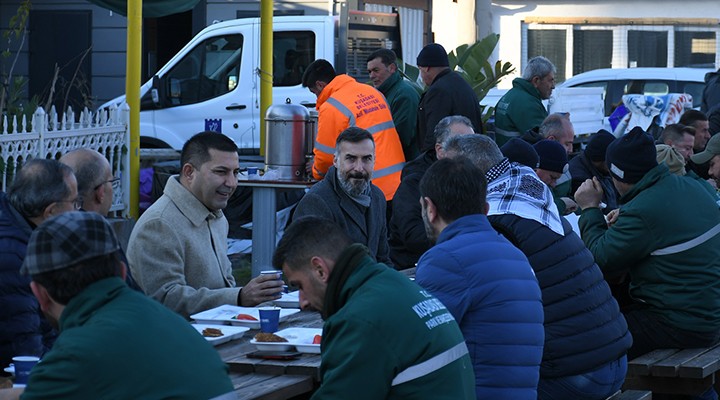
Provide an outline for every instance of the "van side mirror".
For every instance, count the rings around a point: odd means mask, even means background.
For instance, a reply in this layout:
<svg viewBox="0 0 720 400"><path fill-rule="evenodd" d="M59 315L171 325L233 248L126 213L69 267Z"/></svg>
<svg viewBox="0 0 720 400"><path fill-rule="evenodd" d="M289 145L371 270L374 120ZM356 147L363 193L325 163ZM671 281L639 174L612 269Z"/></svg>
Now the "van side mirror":
<svg viewBox="0 0 720 400"><path fill-rule="evenodd" d="M158 76L156 74L153 78L151 87L150 92L151 99L156 108L163 108L165 105L165 84L164 80Z"/></svg>

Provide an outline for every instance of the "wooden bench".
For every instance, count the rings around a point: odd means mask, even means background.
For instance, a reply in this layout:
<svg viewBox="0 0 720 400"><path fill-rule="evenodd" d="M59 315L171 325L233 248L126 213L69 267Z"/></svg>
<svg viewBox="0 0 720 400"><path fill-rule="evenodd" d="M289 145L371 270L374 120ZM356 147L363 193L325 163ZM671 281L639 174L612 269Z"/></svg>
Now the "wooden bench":
<svg viewBox="0 0 720 400"><path fill-rule="evenodd" d="M720 344L709 348L687 349L658 349L632 360L628 362L628 371L623 389L649 390L655 393L689 395L696 396L702 394L714 385L716 373L720 370Z"/></svg>
<svg viewBox="0 0 720 400"><path fill-rule="evenodd" d="M644 390L627 390L625 391L619 391L613 395L607 398L606 400L652 400L652 392Z"/></svg>

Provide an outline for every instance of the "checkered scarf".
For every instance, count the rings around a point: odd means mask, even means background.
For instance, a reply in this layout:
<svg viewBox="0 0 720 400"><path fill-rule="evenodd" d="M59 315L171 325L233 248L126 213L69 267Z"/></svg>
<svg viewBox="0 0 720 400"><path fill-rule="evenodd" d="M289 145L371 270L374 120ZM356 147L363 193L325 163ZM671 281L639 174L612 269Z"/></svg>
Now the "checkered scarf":
<svg viewBox="0 0 720 400"><path fill-rule="evenodd" d="M489 205L488 215L498 215L511 214L536 221L560 235L565 235L558 210L554 202L553 196L548 186L542 182L531 168L517 163L511 163L505 159L491 168L486 174L488 183L487 194L487 201Z"/></svg>

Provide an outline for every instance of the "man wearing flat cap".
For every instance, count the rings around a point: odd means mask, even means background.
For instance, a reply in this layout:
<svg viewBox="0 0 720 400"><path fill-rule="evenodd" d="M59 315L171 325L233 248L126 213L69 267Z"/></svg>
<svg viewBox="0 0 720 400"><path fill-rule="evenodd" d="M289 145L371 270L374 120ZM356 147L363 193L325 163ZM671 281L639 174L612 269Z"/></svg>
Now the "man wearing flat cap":
<svg viewBox="0 0 720 400"><path fill-rule="evenodd" d="M440 44L432 43L422 49L417 58L417 63L422 80L428 88L421 98L418 111L418 141L422 151L433 148L436 142L434 134L434 130L439 121L448 116L455 115L465 116L472 122L475 132L483 134L482 115L478 98L470 85L464 80L462 76L449 68L448 56L444 48Z"/></svg>
<svg viewBox="0 0 720 400"><path fill-rule="evenodd" d="M35 229L30 239L21 272L32 277L31 288L46 316L61 332L54 346L31 371L27 385L22 395L22 399L101 398L136 399L143 398L170 398L183 399L234 398L233 386L227 375L227 368L211 345L185 320L159 303L129 288L124 281L126 266L121 260L121 248L112 228L100 214L87 212L68 212L48 220Z"/></svg>
<svg viewBox="0 0 720 400"><path fill-rule="evenodd" d="M630 360L657 348L693 348L710 346L720 341L720 211L717 204L697 182L670 173L666 165L657 163L655 145L651 136L638 127L614 141L607 147L606 162L615 186L620 194L620 212L616 222L610 228L598 206L604 193L597 179L586 180L575 194L575 200L582 209L579 225L583 239L606 276L628 272L630 277L630 295L635 302L624 311L633 339L633 345L628 354Z"/></svg>

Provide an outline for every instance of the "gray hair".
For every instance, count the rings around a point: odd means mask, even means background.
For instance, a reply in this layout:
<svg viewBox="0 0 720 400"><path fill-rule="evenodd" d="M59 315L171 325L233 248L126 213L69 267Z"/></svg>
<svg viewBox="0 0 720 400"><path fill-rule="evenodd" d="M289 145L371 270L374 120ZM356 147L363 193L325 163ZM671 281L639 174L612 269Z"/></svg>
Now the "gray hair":
<svg viewBox="0 0 720 400"><path fill-rule="evenodd" d="M41 216L46 208L52 203L64 200L70 193L70 189L65 182L65 178L73 174L71 168L55 160L49 159L32 159L23 165L19 170L8 192L8 199L11 205L22 215L27 218L35 218Z"/></svg>
<svg viewBox="0 0 720 400"><path fill-rule="evenodd" d="M565 120L569 121L569 118L567 114L558 113L554 113L546 117L539 128L539 133L542 137L546 139L550 136L554 136L557 138L562 138L565 134L563 123Z"/></svg>
<svg viewBox="0 0 720 400"><path fill-rule="evenodd" d="M550 60L545 57L541 56L536 56L528 61L528 63L523 72L522 78L528 81L532 80L535 77L543 78L551 73L555 74L557 72L556 68Z"/></svg>
<svg viewBox="0 0 720 400"><path fill-rule="evenodd" d="M445 117L439 121L434 130L434 134L436 139L436 143L443 144L447 139L452 131L450 126L457 124L462 124L467 126L474 130L472 123L467 117L460 115L453 115Z"/></svg>
<svg viewBox="0 0 720 400"><path fill-rule="evenodd" d="M447 142L445 146L445 151L453 158L459 156L463 156L471 160L475 166L482 170L486 174L488 170L499 163L505 158L496 143L486 135L474 134L472 135L462 135L451 137Z"/></svg>

